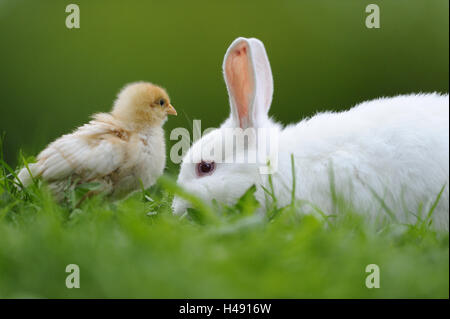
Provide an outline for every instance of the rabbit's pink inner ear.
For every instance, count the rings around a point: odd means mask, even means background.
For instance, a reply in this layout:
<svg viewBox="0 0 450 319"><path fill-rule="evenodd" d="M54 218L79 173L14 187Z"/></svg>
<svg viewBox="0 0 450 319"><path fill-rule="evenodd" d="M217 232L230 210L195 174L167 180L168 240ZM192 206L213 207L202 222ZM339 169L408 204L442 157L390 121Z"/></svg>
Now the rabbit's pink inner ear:
<svg viewBox="0 0 450 319"><path fill-rule="evenodd" d="M230 93L237 109L239 119L241 127L248 125L249 113L249 107L254 89L254 80L249 59L249 48L247 42L242 42L235 47L229 54L225 67L227 80L229 87Z"/></svg>

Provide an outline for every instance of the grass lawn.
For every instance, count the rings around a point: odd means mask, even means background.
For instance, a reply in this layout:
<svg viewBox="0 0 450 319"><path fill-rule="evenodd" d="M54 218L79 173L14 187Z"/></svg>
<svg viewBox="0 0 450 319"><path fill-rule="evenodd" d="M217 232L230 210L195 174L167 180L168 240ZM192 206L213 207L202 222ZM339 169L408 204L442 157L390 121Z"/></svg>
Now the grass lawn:
<svg viewBox="0 0 450 319"><path fill-rule="evenodd" d="M57 205L40 182L20 193L12 186L12 175L3 161L0 170L0 298L309 298L449 298L449 232L437 233L425 223L409 226L387 223L378 226L370 225L351 211L340 212L339 216L326 218L302 214L296 205L271 210L266 218L254 213L257 204L250 189L234 207L208 207L197 201L197 209L190 211L190 215L180 219L171 214L170 205L173 193L180 193L168 176L150 190L140 192L121 202L110 203L98 196L85 200L79 208L74 207L85 189L70 190L66 205ZM68 264L77 264L80 268L80 289L67 289L65 283L67 275L65 271ZM368 264L377 264L380 269L380 288L367 289L365 283L368 274L365 270Z"/></svg>

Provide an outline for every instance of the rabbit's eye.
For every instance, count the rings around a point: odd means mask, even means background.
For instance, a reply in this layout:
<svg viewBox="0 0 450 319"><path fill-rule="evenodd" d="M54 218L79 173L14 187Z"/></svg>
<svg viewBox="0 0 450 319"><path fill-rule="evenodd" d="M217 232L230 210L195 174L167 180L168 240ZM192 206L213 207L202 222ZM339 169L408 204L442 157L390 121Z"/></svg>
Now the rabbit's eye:
<svg viewBox="0 0 450 319"><path fill-rule="evenodd" d="M200 177L212 174L215 168L215 163L213 162L209 162L203 161L199 163L198 163L196 168L197 172L197 175Z"/></svg>

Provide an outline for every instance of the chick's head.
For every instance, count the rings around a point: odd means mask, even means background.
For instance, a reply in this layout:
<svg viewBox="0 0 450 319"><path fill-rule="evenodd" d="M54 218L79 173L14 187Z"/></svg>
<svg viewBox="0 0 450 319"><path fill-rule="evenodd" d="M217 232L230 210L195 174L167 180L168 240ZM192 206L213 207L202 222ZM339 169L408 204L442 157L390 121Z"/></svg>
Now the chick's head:
<svg viewBox="0 0 450 319"><path fill-rule="evenodd" d="M135 82L127 85L120 91L114 104L112 114L121 120L135 126L143 126L162 125L167 118L168 114L177 115L175 108L171 105L169 97L166 91L162 88L151 83L143 82Z"/></svg>

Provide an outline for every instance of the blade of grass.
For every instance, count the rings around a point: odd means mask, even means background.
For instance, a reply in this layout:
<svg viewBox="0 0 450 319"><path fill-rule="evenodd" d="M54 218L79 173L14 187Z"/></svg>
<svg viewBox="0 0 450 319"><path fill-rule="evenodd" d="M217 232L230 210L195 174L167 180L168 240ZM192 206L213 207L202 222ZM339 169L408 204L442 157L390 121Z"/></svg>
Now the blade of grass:
<svg viewBox="0 0 450 319"><path fill-rule="evenodd" d="M338 213L336 208L338 207L337 202L338 200L336 192L335 181L334 169L332 160L330 160L329 162L328 171L329 169L329 174L330 190L332 202L332 214L336 214Z"/></svg>
<svg viewBox="0 0 450 319"><path fill-rule="evenodd" d="M385 202L376 192L371 186L368 187L374 197L378 200L381 205L383 209L389 216L393 221L398 222L398 221L394 213L388 206Z"/></svg>
<svg viewBox="0 0 450 319"><path fill-rule="evenodd" d="M445 184L444 184L436 198L429 211L427 215L426 221L431 221L432 216L439 202L444 190L447 185Z"/></svg>
<svg viewBox="0 0 450 319"><path fill-rule="evenodd" d="M21 160L26 168L28 173L29 174L31 179L33 183L37 188L38 185L37 180L32 174L27 161L23 155L21 150L20 152L20 156Z"/></svg>
<svg viewBox="0 0 450 319"><path fill-rule="evenodd" d="M5 168L8 170L9 174L11 174L14 178L12 182L12 183L17 184L23 189L25 189L24 185L22 183L15 172L4 160L0 158L0 164Z"/></svg>
<svg viewBox="0 0 450 319"><path fill-rule="evenodd" d="M291 154L291 166L293 183L292 187L291 202L292 207L294 207L295 203L296 184L295 164L294 158L294 154Z"/></svg>
<svg viewBox="0 0 450 319"><path fill-rule="evenodd" d="M0 160L4 161L3 142L6 135L4 131L0 137ZM3 175L5 179L5 186L8 192L10 192L9 184L7 180L7 173L5 168L2 164L1 166L3 173Z"/></svg>

